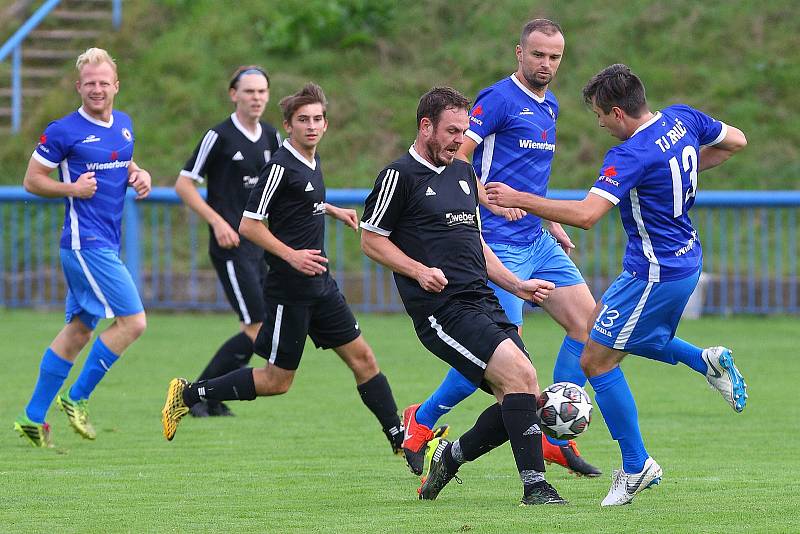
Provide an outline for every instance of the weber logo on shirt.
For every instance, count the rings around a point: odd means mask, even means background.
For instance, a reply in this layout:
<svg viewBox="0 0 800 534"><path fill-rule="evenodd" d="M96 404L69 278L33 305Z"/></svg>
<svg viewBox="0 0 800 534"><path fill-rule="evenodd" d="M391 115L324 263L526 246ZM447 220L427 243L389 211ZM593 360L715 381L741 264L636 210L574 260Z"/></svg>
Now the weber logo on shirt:
<svg viewBox="0 0 800 534"><path fill-rule="evenodd" d="M476 214L468 211L458 211L456 212L449 212L445 213L445 221L448 226L452 226L462 224L474 227L477 227Z"/></svg>

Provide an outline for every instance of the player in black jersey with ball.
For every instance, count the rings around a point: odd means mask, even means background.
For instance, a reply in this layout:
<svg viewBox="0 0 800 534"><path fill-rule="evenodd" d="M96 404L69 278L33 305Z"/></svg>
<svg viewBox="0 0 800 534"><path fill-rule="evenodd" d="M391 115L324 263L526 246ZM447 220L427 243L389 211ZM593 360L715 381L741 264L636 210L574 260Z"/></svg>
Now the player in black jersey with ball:
<svg viewBox="0 0 800 534"><path fill-rule="evenodd" d="M434 88L421 97L417 112L418 135L407 153L382 170L367 201L362 221L362 249L370 258L392 269L401 298L424 346L475 384L493 393L497 401L479 416L474 426L452 444L442 439L431 440L426 458L426 472L418 492L420 499L435 499L463 463L471 461L509 440L524 489L522 504L561 504L566 503L546 481L539 423L536 413L537 377L515 325L508 320L491 288L487 284L487 277L500 286L523 299L542 303L554 285L541 279L520 280L503 265L481 238L476 177L472 165L454 158L469 126L469 101L453 88Z"/></svg>
<svg viewBox="0 0 800 534"><path fill-rule="evenodd" d="M169 441L173 438L179 421L192 406L203 400L251 400L258 396L280 395L289 390L300 361L307 335L320 348L332 348L353 372L361 399L378 419L395 453L402 454L403 431L388 381L380 371L373 352L362 336L356 320L328 270L324 247L325 215L331 216L358 230L358 220L355 210L336 207L325 202L325 187L316 148L327 128L326 109L327 101L320 87L309 83L300 92L281 100L285 128L289 137L263 170L246 206L239 228L241 234L265 250L270 269L265 285L265 321L255 341L254 351L268 360L266 367L254 369L248 367L233 371L221 377L189 383L185 379L174 378L170 383L162 418L164 435Z"/></svg>
<svg viewBox="0 0 800 534"><path fill-rule="evenodd" d="M278 149L281 143L280 135L274 127L260 120L269 99L269 78L265 70L255 65L239 67L232 76L229 85L229 95L236 109L226 120L208 130L177 178L175 188L184 203L204 219L209 225L209 255L229 302L241 321L241 331L229 339L219 348L197 380L203 380L223 375L247 364L253 353L253 343L264 319L263 284L267 269L262 248L238 234L237 229L250 193L257 183L260 171ZM191 414L197 416L233 415L224 403L216 401L200 402L192 407ZM203 181L207 178L207 197L205 201L195 186Z"/></svg>

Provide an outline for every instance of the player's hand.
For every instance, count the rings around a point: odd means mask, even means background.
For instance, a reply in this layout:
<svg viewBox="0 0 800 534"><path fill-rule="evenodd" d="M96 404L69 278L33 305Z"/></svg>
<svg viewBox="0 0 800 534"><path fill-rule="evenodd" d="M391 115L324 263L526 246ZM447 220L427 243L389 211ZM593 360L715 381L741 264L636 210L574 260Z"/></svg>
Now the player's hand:
<svg viewBox="0 0 800 534"><path fill-rule="evenodd" d="M224 219L220 219L218 222L212 225L215 238L219 246L224 249L229 249L240 246L240 236Z"/></svg>
<svg viewBox="0 0 800 534"><path fill-rule="evenodd" d="M346 225L358 232L358 216L356 210L337 207L327 203L327 212L333 217L341 221Z"/></svg>
<svg viewBox="0 0 800 534"><path fill-rule="evenodd" d="M489 203L501 207L510 208L520 205L516 200L516 195L518 195L518 191L505 184L498 182L492 182L485 185L486 192Z"/></svg>
<svg viewBox="0 0 800 534"><path fill-rule="evenodd" d="M417 273L416 279L419 284L425 291L433 293L440 293L445 288L448 283L448 281L441 269L432 267L425 267Z"/></svg>
<svg viewBox="0 0 800 534"><path fill-rule="evenodd" d="M149 172L143 169L137 169L130 173L128 182L129 186L133 187L137 194L136 201L147 197L151 190L151 176Z"/></svg>
<svg viewBox="0 0 800 534"><path fill-rule="evenodd" d="M549 225L549 231L551 234L557 241L568 256L571 252L575 247L569 236L560 224L551 221Z"/></svg>
<svg viewBox="0 0 800 534"><path fill-rule="evenodd" d="M551 282L538 279L530 279L528 280L520 281L515 294L525 300L540 304L549 297L550 292L555 289L555 285Z"/></svg>
<svg viewBox="0 0 800 534"><path fill-rule="evenodd" d="M327 269L325 265L328 263L328 259L321 255L321 250L307 249L293 251L286 260L294 269L308 276L314 276L324 273Z"/></svg>
<svg viewBox="0 0 800 534"><path fill-rule="evenodd" d="M518 208L506 208L491 204L485 206L490 212L497 216L502 217L508 221L515 221L520 219L527 215L525 211Z"/></svg>
<svg viewBox="0 0 800 534"><path fill-rule="evenodd" d="M76 181L72 183L73 187L73 191L70 196L77 198L86 199L92 198L97 189L97 181L95 177L95 172L90 171L82 174L78 177Z"/></svg>

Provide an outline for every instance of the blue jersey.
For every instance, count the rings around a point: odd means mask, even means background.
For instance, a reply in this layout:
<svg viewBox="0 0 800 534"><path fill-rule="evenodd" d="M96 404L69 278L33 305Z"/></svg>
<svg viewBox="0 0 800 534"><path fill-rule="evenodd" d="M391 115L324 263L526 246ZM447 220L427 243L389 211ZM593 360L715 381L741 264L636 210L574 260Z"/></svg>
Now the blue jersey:
<svg viewBox="0 0 800 534"><path fill-rule="evenodd" d="M640 126L629 139L608 151L602 166L600 175L591 191L619 206L622 223L629 238L623 261L623 268L637 278L653 282L677 280L689 276L698 270L702 261L702 252L698 236L687 213L693 205L697 188L699 154L701 145L713 145L723 141L728 128L722 123L697 110L685 105L674 105L656 113L651 120Z"/></svg>
<svg viewBox="0 0 800 534"><path fill-rule="evenodd" d="M132 123L127 115L119 111L113 111L111 118L107 123L89 116L81 107L75 112L50 123L41 137L33 155L38 162L50 168L58 168L61 182L74 182L81 174L94 170L98 188L90 199L65 197L66 206L63 230L60 244L61 248L72 249L111 247L119 250L121 222L124 200L128 183L128 168L132 160L134 143Z"/></svg>
<svg viewBox="0 0 800 534"><path fill-rule="evenodd" d="M483 183L492 182L502 182L517 190L541 196L546 195L553 157L556 145L556 121L558 114L558 103L553 93L548 90L543 98L530 91L513 74L480 92L470 116L470 127L466 134L478 144L474 152L473 163L476 173ZM530 215L513 222L492 214L481 205L482 232L486 242L522 245L532 244L541 233L541 219Z"/></svg>

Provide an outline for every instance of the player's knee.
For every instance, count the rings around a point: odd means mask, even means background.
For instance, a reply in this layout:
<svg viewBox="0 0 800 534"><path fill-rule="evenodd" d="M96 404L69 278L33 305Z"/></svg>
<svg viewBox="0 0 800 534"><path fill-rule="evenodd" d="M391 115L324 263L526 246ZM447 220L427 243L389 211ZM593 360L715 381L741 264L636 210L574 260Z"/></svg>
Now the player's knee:
<svg viewBox="0 0 800 534"><path fill-rule="evenodd" d="M142 313L126 319L124 325L122 325L129 337L134 340L140 337L146 329L147 325L146 315Z"/></svg>
<svg viewBox="0 0 800 534"><path fill-rule="evenodd" d="M606 371L607 363L588 353L582 355L580 359L580 365L586 377L589 378L602 374Z"/></svg>
<svg viewBox="0 0 800 534"><path fill-rule="evenodd" d="M520 353L520 357L515 359L506 371L505 378L502 388L505 393L533 393L538 391L538 379L536 371L531 362Z"/></svg>
<svg viewBox="0 0 800 534"><path fill-rule="evenodd" d="M352 355L346 362L357 378L371 377L377 374L379 371L378 363L372 350L368 346Z"/></svg>

